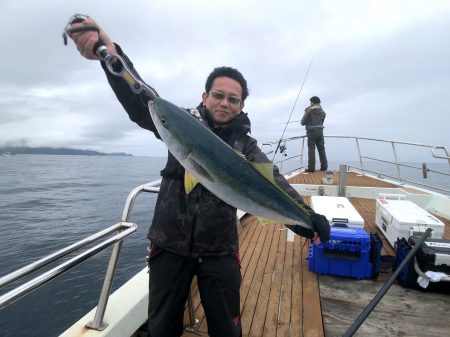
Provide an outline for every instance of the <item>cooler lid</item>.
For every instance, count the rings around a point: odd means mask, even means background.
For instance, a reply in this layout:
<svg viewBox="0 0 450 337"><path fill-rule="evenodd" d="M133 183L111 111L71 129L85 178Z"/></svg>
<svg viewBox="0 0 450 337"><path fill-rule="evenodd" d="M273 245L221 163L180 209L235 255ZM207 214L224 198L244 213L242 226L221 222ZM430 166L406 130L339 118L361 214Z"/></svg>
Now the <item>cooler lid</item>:
<svg viewBox="0 0 450 337"><path fill-rule="evenodd" d="M311 206L315 212L319 213L325 216L330 223L348 225L364 225L364 220L351 203L346 197L318 196L311 196Z"/></svg>
<svg viewBox="0 0 450 337"><path fill-rule="evenodd" d="M402 223L419 224L435 225L440 226L444 226L444 223L428 212L414 203L408 200L399 200L381 199L377 199L377 203L379 207L383 207L386 211L398 221Z"/></svg>

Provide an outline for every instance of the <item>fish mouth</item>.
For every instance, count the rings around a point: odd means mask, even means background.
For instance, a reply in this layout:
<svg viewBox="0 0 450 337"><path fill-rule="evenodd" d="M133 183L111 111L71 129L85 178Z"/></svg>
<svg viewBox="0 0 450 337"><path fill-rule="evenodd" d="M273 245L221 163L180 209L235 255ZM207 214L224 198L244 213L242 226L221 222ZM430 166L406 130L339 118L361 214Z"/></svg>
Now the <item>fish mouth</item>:
<svg viewBox="0 0 450 337"><path fill-rule="evenodd" d="M148 107L153 123L156 123L160 121L160 117L156 110L155 106L155 102L153 101L149 101L148 103Z"/></svg>

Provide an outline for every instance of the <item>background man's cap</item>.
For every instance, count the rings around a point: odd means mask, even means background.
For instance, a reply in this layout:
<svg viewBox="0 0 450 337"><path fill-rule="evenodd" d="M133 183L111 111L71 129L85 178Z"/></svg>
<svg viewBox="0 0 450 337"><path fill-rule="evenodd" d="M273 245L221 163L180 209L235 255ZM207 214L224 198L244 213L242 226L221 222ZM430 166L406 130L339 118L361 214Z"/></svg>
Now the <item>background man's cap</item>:
<svg viewBox="0 0 450 337"><path fill-rule="evenodd" d="M318 104L321 103L320 98L316 96L314 96L310 98L310 102L314 104Z"/></svg>

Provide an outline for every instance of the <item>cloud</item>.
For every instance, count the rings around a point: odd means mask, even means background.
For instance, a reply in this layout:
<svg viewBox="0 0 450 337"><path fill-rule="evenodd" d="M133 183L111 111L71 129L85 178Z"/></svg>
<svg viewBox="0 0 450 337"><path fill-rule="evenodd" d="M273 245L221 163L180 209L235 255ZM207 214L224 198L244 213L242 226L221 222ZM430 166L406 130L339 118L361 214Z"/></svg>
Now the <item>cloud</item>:
<svg viewBox="0 0 450 337"><path fill-rule="evenodd" d="M200 100L206 77L213 68L219 65L228 65L238 68L247 78L251 92L245 107L252 121L252 133L261 143L279 138L292 111L291 121L299 120L311 95L321 96L327 116L325 133L397 139L449 146L449 138L445 128L426 128L429 124L450 125L450 119L444 91L449 87L449 46L442 41L450 25L447 20L450 10L448 1L434 1L431 7L427 1L372 1L343 4L332 1L237 1L218 2L169 0L162 2L137 1L112 3L104 0L63 3L54 0L41 3L30 1L20 2L7 0L2 2L3 19L0 23L0 38L2 42L0 65L0 143L27 141L30 146L47 145L89 148L107 152L123 151L141 155L166 155L165 147L149 132L141 129L131 122L111 91L99 63L80 58L73 43L63 46L61 33L70 15L79 12L93 16L130 57L143 78L165 98L183 107L196 106ZM290 137L304 133L297 123L290 123L284 134ZM311 61L311 69L294 110L294 104Z"/></svg>

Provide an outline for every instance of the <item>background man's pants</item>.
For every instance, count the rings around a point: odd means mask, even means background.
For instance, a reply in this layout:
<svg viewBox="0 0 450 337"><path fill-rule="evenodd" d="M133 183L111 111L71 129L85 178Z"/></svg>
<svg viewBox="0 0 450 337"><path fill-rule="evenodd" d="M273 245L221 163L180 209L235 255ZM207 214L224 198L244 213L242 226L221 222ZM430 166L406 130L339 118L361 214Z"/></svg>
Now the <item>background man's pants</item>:
<svg viewBox="0 0 450 337"><path fill-rule="evenodd" d="M319 154L320 164L320 170L324 171L328 169L328 165L326 155L324 142L323 129L317 129L315 130L307 131L308 143L308 171L315 171L315 148L316 146Z"/></svg>

